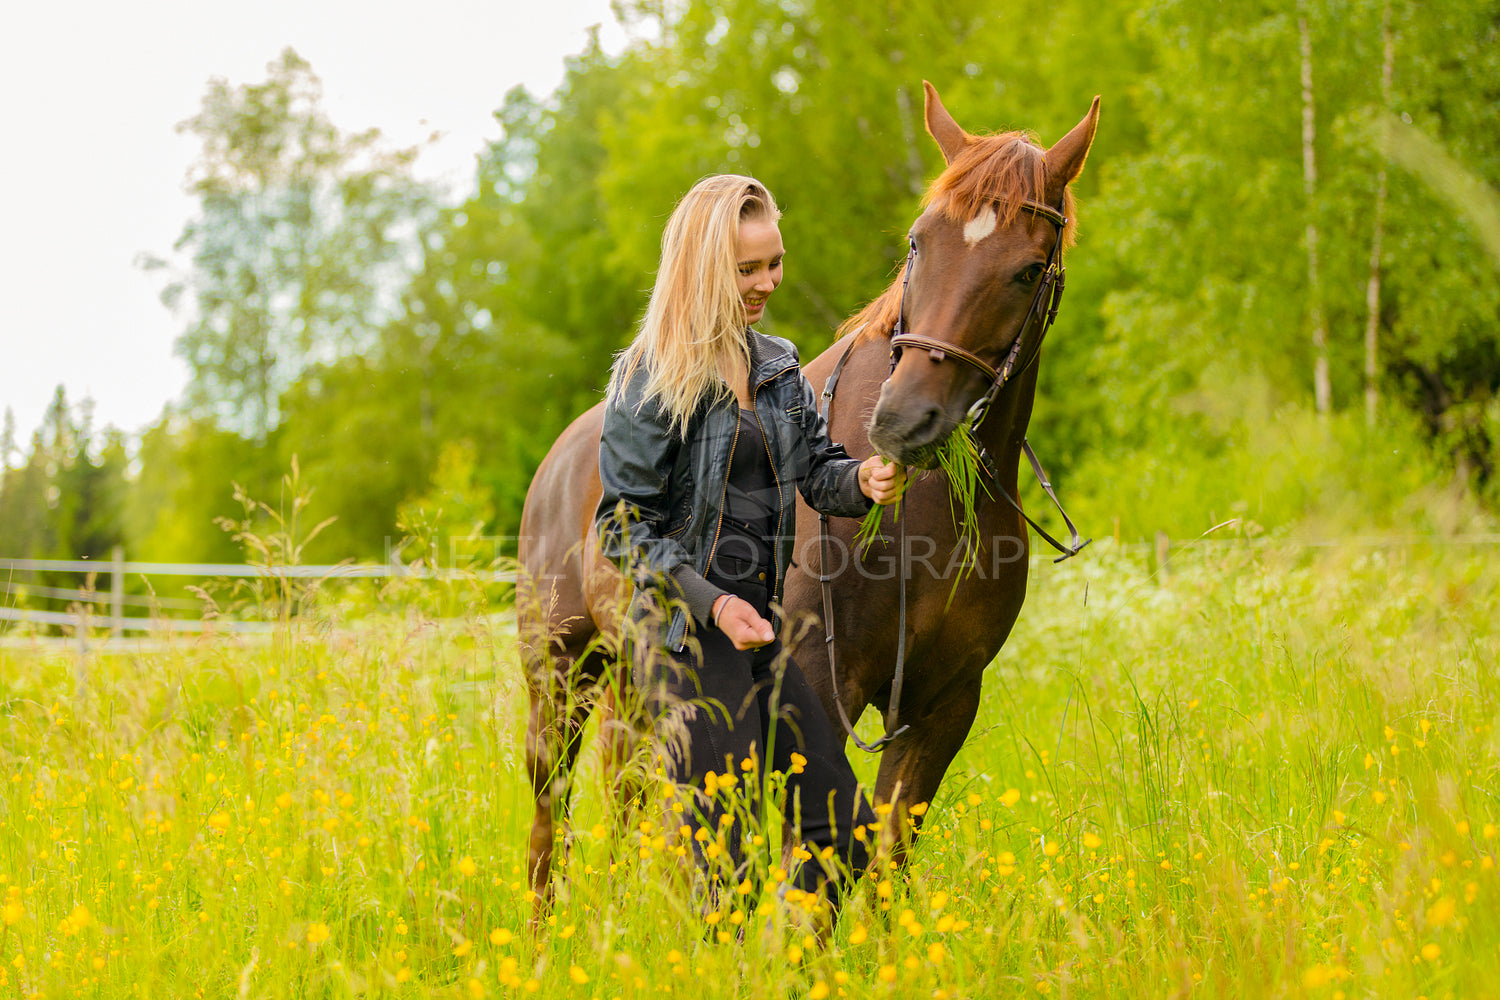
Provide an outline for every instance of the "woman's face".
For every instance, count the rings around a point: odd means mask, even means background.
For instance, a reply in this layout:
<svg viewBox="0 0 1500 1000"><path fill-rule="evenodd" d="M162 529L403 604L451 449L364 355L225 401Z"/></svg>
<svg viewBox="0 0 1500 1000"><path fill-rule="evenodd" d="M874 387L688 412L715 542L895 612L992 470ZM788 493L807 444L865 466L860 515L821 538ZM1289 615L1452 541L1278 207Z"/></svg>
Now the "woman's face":
<svg viewBox="0 0 1500 1000"><path fill-rule="evenodd" d="M767 220L746 220L740 224L737 248L737 276L739 293L743 304L746 324L754 324L763 317L766 301L782 280L783 243L777 223Z"/></svg>

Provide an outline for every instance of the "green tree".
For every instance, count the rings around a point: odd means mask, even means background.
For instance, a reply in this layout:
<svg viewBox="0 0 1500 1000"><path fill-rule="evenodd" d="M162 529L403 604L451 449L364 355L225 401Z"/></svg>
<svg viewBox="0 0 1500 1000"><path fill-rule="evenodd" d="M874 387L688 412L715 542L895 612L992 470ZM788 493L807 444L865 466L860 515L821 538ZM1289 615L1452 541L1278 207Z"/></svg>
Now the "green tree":
<svg viewBox="0 0 1500 1000"><path fill-rule="evenodd" d="M162 417L142 434L136 457L139 468L122 505L122 516L129 552L148 553L151 560L191 562L239 562L243 554L238 544L216 524L220 519L243 517L243 508L234 501L234 483L275 483L280 470L273 437L270 447L260 447L206 417L190 418L169 405ZM272 498L268 487L261 490L258 499Z"/></svg>
<svg viewBox="0 0 1500 1000"><path fill-rule="evenodd" d="M97 435L92 426L92 404L87 400L76 408L69 404L64 388L59 386L20 466L0 468L0 554L8 558L79 559L106 560L112 548L123 541L120 506L126 489L127 456L123 434L112 427ZM69 575L42 578L60 586L77 586L77 578Z"/></svg>
<svg viewBox="0 0 1500 1000"><path fill-rule="evenodd" d="M16 427L14 413L12 407L7 407L4 416L3 429L0 429L0 470L10 469L13 458L17 459L21 458L16 439Z"/></svg>
<svg viewBox="0 0 1500 1000"><path fill-rule="evenodd" d="M416 149L386 150L377 129L347 134L331 123L320 108L321 84L309 65L290 49L269 65L266 82L233 87L221 79L211 80L199 113L178 127L202 141L201 157L189 174L189 189L199 201L200 213L184 230L174 249L185 263L164 290L164 302L183 311L189 322L176 347L192 372L187 401L191 416L209 416L263 444L279 420L276 400L306 364L369 348L381 323L391 315L417 258L420 238L433 212L433 193L410 176ZM163 260L149 259L150 269L169 266Z"/></svg>
<svg viewBox="0 0 1500 1000"><path fill-rule="evenodd" d="M548 108L521 89L508 94L497 115L504 133L480 163L475 193L462 204L441 214L426 241L421 267L407 287L397 314L382 329L372 351L313 368L283 399L288 417L281 451L298 454L308 479L320 485L320 503L342 515L315 543L318 552L381 553L386 540L399 541L396 510L401 501L426 493L446 443L469 441L475 445L474 479L494 498L493 533L515 533L530 476L565 423L599 398L612 353L628 336L640 307L645 263L623 269L615 262L598 176L608 160L598 136L601 120L617 115L627 97L632 63L614 63L594 44L570 62L567 76Z"/></svg>
<svg viewBox="0 0 1500 1000"><path fill-rule="evenodd" d="M127 459L123 433L111 427L97 440L92 425L92 403L84 401L75 420L60 387L43 432L52 434L49 499L50 547L54 558L106 560L114 547L124 541L121 514Z"/></svg>
<svg viewBox="0 0 1500 1000"><path fill-rule="evenodd" d="M33 433L30 449L21 465L7 468L0 473L0 554L7 558L39 558L51 552L52 542L47 516L49 483L47 472L48 459L42 434L40 430Z"/></svg>
<svg viewBox="0 0 1500 1000"><path fill-rule="evenodd" d="M1384 0L1245 3L1212 7L1168 0L1141 8L1135 30L1152 44L1149 69L1130 91L1147 129L1145 146L1108 162L1104 188L1084 219L1108 260L1102 334L1078 369L1081 426L1098 425L1091 475L1101 484L1127 481L1144 496L1183 480L1180 471L1247 447L1264 426L1316 403L1310 318L1319 305L1326 325L1329 387L1333 411L1362 407L1373 217L1380 194L1379 114L1388 105L1459 148L1493 152L1500 128L1480 110L1494 103L1495 4L1451 3L1438 12L1393 4L1394 59L1391 86L1383 87L1385 16ZM1497 381L1495 324L1500 287L1458 214L1409 177L1392 172L1387 180L1375 333L1381 348L1377 381L1387 395L1427 417L1439 451L1483 472L1482 456L1494 454L1481 417ZM1311 202L1304 194L1299 8L1305 19L1314 65L1316 187ZM1202 500L1202 518L1224 509L1242 487L1228 482ZM1306 237L1311 225L1318 232L1318 295L1310 284ZM1344 460L1346 450L1328 437L1329 461ZM1254 511L1254 499L1239 491L1237 501ZM1393 432L1405 423L1401 413L1391 414Z"/></svg>

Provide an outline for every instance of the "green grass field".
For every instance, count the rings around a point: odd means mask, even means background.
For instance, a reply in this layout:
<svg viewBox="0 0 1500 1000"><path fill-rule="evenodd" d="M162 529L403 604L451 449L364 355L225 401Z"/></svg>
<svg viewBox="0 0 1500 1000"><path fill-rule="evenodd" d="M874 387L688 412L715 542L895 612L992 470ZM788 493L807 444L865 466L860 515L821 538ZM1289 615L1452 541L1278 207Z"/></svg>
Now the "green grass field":
<svg viewBox="0 0 1500 1000"><path fill-rule="evenodd" d="M827 948L799 936L773 903L746 895L704 917L662 875L676 863L655 828L610 831L597 753L586 753L564 890L543 935L533 936L522 860L531 804L522 769L524 693L507 620L475 615L465 627L408 617L349 615L337 603L267 643L184 639L150 652L79 659L64 651L0 649L0 918L0 996L197 997L449 996L686 997L1478 997L1500 993L1500 747L1496 735L1500 564L1491 548L1449 544L1316 549L1240 543L1185 551L1153 578L1146 554L1097 545L1063 566L1039 561L1017 632L990 670L978 725L938 795L907 874L882 871L856 892Z"/></svg>

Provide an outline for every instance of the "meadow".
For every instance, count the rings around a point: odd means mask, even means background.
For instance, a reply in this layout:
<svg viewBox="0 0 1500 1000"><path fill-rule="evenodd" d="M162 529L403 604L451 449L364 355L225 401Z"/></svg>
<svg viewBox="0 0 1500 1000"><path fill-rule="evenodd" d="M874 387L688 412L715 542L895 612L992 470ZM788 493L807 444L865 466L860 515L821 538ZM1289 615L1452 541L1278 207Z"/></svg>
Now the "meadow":
<svg viewBox="0 0 1500 1000"><path fill-rule="evenodd" d="M1062 566L1038 560L1020 625L989 671L979 723L932 804L908 870L880 868L855 891L830 942L807 938L787 905L749 891L704 914L664 874L681 864L652 820L614 830L596 750L585 752L562 894L537 935L523 864L531 802L523 767L525 691L514 652L514 622L473 595L448 593L443 610L396 594L310 598L308 612L264 641L180 638L105 656L12 644L0 650L0 996L35 997L885 997L1480 997L1500 992L1500 745L1496 736L1500 563L1490 545L1390 541L1326 547L1244 538L1185 547L1159 570L1150 551L1101 542Z"/></svg>

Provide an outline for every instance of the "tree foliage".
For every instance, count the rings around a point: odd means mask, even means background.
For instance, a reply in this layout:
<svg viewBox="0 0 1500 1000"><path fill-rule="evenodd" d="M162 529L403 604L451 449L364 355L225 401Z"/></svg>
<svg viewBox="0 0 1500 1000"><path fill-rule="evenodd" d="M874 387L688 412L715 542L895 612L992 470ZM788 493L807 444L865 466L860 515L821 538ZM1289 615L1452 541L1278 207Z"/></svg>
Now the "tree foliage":
<svg viewBox="0 0 1500 1000"><path fill-rule="evenodd" d="M91 406L87 402L75 407L68 402L64 389L59 386L21 464L11 466L13 441L9 441L4 463L0 465L0 552L7 558L108 560L113 547L123 542L122 509L127 489L127 457L123 435L112 429L100 434L92 426Z"/></svg>
<svg viewBox="0 0 1500 1000"><path fill-rule="evenodd" d="M432 194L409 174L416 150L385 150L377 129L348 135L330 123L320 108L321 84L309 65L290 49L269 65L265 83L232 87L222 79L211 80L199 113L178 127L202 142L201 156L189 175L189 190L199 201L200 215L186 226L174 249L187 263L163 293L166 304L185 310L189 322L176 347L192 372L187 402L194 416L212 415L220 424L263 442L279 421L277 401L309 362L332 359L365 350L391 309L415 261L415 245L431 207Z"/></svg>
<svg viewBox="0 0 1500 1000"><path fill-rule="evenodd" d="M179 347L194 371L188 396L142 439L121 515L132 544L161 557L222 557L227 544L211 523L232 506L231 481L273 484L295 454L321 513L339 516L308 550L318 558L383 555L404 533L397 512L425 510L457 479L497 536L515 531L529 478L560 429L600 397L612 353L629 341L652 281L662 226L676 199L705 173L748 172L764 180L782 203L788 275L765 324L812 356L830 343L834 328L891 279L923 188L942 165L921 127L920 81L932 79L959 121L981 132L1019 126L1053 142L1102 94L1101 128L1077 193L1081 226L1060 323L1049 336L1031 435L1064 485L1125 520L1124 535L1180 529L1186 509L1263 518L1306 509L1307 494L1270 474L1246 477L1244 456L1289 440L1305 453L1322 425L1321 461L1346 462L1341 489L1382 465L1358 450L1409 447L1420 426L1431 454L1412 469L1446 469L1495 497L1500 414L1500 268L1486 255L1475 212L1421 169L1387 162L1381 122L1394 121L1442 147L1478 192L1500 190L1500 5L1492 0L1446 0L1435 8L1392 0L1256 0L1207 6L1183 0L1126 3L1061 0L1027 16L977 0L858 5L841 0L634 0L619 7L636 40L617 56L589 44L552 94L496 94L498 138L480 153L472 192L441 209L411 175L411 151L384 152L374 132L345 133L324 118L312 69L288 51L259 85L213 83L186 130L205 144L191 183L203 209L178 242L179 270L168 291L187 321ZM0 543L36 552L63 544L42 525L51 441L36 441L24 462L6 468ZM1386 164L1376 322L1381 423L1372 433L1350 431L1343 415L1363 409L1366 301L1381 164ZM1319 302L1327 328L1333 417L1314 419L1307 233L1318 232ZM1316 111L1316 186L1304 191L1300 17L1305 19ZM1381 84L1387 7L1393 56L1391 86ZM1139 503L1192 483L1176 506Z"/></svg>

